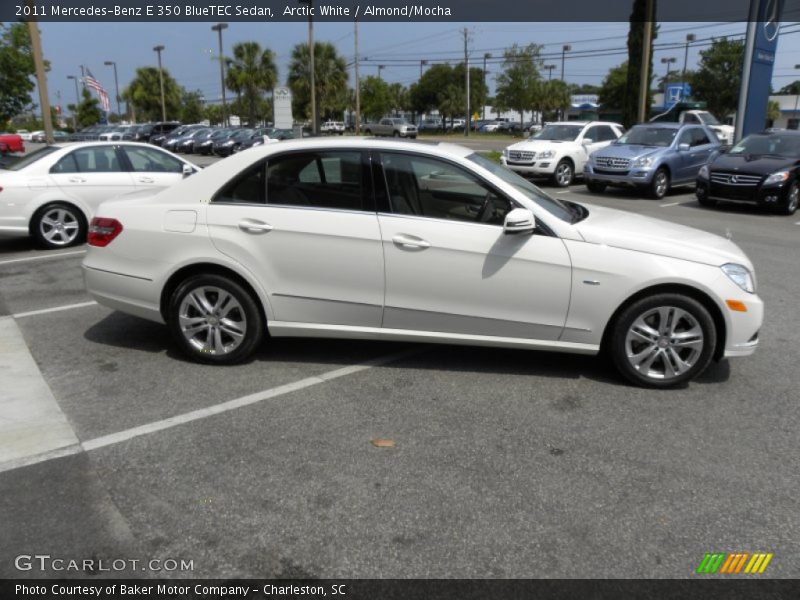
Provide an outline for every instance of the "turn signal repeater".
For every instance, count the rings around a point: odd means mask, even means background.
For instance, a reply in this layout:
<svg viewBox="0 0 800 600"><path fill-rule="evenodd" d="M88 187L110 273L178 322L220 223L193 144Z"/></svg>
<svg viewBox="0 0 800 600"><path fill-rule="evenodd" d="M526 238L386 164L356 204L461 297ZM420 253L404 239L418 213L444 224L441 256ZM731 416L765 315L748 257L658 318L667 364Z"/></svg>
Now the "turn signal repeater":
<svg viewBox="0 0 800 600"><path fill-rule="evenodd" d="M729 299L725 300L727 305L730 310L738 312L747 312L747 307L744 302L738 300Z"/></svg>
<svg viewBox="0 0 800 600"><path fill-rule="evenodd" d="M88 230L87 243L92 246L100 247L104 247L111 243L123 230L122 224L117 220L112 218L94 217L91 222Z"/></svg>

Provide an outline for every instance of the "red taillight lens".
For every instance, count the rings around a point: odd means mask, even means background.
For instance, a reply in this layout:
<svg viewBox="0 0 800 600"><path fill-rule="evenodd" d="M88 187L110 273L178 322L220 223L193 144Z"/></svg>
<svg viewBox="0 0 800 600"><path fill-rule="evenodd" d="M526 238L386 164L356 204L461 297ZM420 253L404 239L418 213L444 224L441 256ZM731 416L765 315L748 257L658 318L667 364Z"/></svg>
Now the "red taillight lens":
<svg viewBox="0 0 800 600"><path fill-rule="evenodd" d="M105 247L110 243L122 232L123 228L122 224L117 220L112 218L94 217L89 227L87 241L90 246Z"/></svg>

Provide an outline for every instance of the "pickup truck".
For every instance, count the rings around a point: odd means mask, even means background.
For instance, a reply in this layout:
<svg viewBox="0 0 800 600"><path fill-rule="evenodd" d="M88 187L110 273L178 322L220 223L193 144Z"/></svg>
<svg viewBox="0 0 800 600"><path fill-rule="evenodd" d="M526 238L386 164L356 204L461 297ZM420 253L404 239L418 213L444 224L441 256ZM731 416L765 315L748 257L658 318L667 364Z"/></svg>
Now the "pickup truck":
<svg viewBox="0 0 800 600"><path fill-rule="evenodd" d="M668 111L650 119L651 122L676 122L681 124L704 125L713 131L719 140L724 145L730 145L733 143L734 131L734 127L729 125L723 124L716 119L713 114L705 110L693 109L687 109L694 103L681 103L674 106Z"/></svg>
<svg viewBox="0 0 800 600"><path fill-rule="evenodd" d="M366 136L367 135L399 137L404 137L413 139L417 137L417 128L412 124L403 118L385 118L376 123L367 123L362 128Z"/></svg>
<svg viewBox="0 0 800 600"><path fill-rule="evenodd" d="M22 138L17 134L0 133L0 150L3 154L7 153L24 152L25 150Z"/></svg>

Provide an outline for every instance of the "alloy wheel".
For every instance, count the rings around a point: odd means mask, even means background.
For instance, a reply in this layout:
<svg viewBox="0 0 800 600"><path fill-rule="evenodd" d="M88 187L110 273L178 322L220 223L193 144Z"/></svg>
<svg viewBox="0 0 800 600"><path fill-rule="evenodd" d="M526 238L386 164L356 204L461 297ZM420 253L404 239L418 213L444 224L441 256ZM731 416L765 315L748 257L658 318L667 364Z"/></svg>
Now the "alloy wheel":
<svg viewBox="0 0 800 600"><path fill-rule="evenodd" d="M569 185L572 179L572 168L568 162L562 162L557 166L556 171L556 178L557 182L560 186L565 187Z"/></svg>
<svg viewBox="0 0 800 600"><path fill-rule="evenodd" d="M50 244L54 246L67 246L73 243L76 239L80 230L80 223L77 216L72 212L62 207L58 207L46 211L42 216L39 222L39 229L42 237Z"/></svg>
<svg viewBox="0 0 800 600"><path fill-rule="evenodd" d="M226 355L236 350L244 339L247 332L247 319L242 305L231 293L216 286L201 286L193 289L186 294L180 304L178 314L178 323L182 334L187 342L199 352L217 356Z"/></svg>

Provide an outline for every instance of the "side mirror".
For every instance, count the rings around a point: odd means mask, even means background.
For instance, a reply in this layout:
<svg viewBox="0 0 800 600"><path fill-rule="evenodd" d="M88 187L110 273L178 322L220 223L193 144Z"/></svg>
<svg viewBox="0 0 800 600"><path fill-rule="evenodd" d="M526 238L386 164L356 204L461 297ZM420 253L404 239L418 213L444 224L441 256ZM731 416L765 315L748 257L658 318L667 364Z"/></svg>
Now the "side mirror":
<svg viewBox="0 0 800 600"><path fill-rule="evenodd" d="M195 170L189 165L188 164L184 164L182 168L182 173L184 178L185 178L193 174L194 174Z"/></svg>
<svg viewBox="0 0 800 600"><path fill-rule="evenodd" d="M690 145L687 143L682 143L678 145L678 151L681 152L686 152L690 150Z"/></svg>
<svg viewBox="0 0 800 600"><path fill-rule="evenodd" d="M504 234L514 234L533 233L535 228L535 219L534 215L530 210L522 208L515 208L506 215L503 228Z"/></svg>
<svg viewBox="0 0 800 600"><path fill-rule="evenodd" d="M594 140L590 138L584 138L582 142L583 145L585 146L594 143Z"/></svg>

